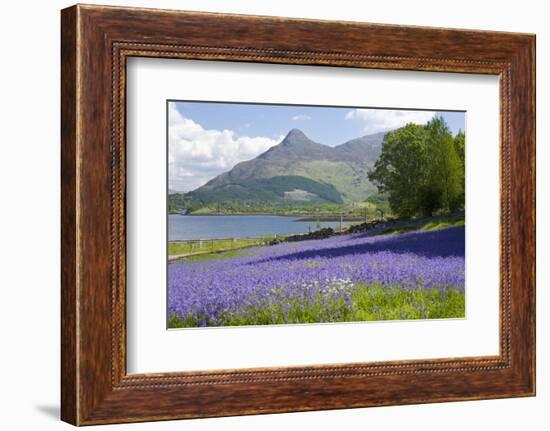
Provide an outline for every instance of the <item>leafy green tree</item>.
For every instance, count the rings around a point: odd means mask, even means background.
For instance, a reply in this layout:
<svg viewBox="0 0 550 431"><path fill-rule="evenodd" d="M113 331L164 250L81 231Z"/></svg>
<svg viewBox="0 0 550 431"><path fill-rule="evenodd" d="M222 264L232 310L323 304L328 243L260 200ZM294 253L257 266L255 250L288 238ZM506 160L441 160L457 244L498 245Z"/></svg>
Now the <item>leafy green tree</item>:
<svg viewBox="0 0 550 431"><path fill-rule="evenodd" d="M458 200L457 207L464 206L465 198L465 134L461 129L454 138L454 147L459 159L461 164L460 173L460 182L462 191L457 200Z"/></svg>
<svg viewBox="0 0 550 431"><path fill-rule="evenodd" d="M461 162L463 167L465 166L465 136L464 131L460 130L454 138L454 147L457 154Z"/></svg>
<svg viewBox="0 0 550 431"><path fill-rule="evenodd" d="M381 155L375 164L373 169L369 174L369 179L377 186L380 193L388 193L390 206L393 212L402 217L411 217L418 212L423 191L422 186L426 179L427 167L427 131L425 127L413 124L408 124L402 128L386 133L383 144Z"/></svg>
<svg viewBox="0 0 550 431"><path fill-rule="evenodd" d="M380 193L387 193L391 210L401 217L408 218L419 214L430 216L437 211L455 211L464 205L464 136L461 132L454 139L443 117L437 116L424 126L409 124L399 129L387 133L384 138L381 155L369 174L369 179L377 186Z"/></svg>
<svg viewBox="0 0 550 431"><path fill-rule="evenodd" d="M460 197L463 193L463 177L462 173L463 169L463 165L457 153L452 135L447 125L442 117L436 116L425 126L428 132L429 162L428 167L429 171L428 178L428 193L436 197L438 201L434 208L430 208L432 213L435 208L440 208L446 211L453 211L457 209L460 203Z"/></svg>

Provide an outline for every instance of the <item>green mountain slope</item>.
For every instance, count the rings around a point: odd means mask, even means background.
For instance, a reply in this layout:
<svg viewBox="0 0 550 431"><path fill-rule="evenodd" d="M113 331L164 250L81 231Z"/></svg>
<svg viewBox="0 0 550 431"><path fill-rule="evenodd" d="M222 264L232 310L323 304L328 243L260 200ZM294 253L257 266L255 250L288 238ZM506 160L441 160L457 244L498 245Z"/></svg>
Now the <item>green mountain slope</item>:
<svg viewBox="0 0 550 431"><path fill-rule="evenodd" d="M288 175L255 179L251 178L240 180L235 183L226 184L209 190L201 188L191 193L193 199L208 205L226 201L234 201L268 203L297 201L302 202L343 204L341 195L332 184L321 183L305 177Z"/></svg>
<svg viewBox="0 0 550 431"><path fill-rule="evenodd" d="M252 207L256 203L269 203L273 205L310 204L338 204L362 201L377 191L368 179L367 173L379 156L384 133L361 137L335 147L331 147L314 142L298 129L292 129L281 143L271 148L254 159L237 164L234 168L214 178L200 188L185 194L185 202L192 202L192 207L209 206L231 202L246 203ZM169 199L176 199L177 195L170 195ZM179 201L184 201L180 196Z"/></svg>

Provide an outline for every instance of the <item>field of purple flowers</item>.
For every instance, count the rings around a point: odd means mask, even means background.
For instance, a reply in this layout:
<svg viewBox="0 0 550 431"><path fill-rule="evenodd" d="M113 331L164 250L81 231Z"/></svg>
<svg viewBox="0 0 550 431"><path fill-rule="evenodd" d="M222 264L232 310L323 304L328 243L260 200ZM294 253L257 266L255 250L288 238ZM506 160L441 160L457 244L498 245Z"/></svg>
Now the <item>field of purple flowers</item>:
<svg viewBox="0 0 550 431"><path fill-rule="evenodd" d="M190 327L248 325L414 319L464 317L465 262L464 258L465 232L462 226L430 231L417 231L399 234L372 236L362 234L335 236L327 239L306 241L254 248L213 259L181 261L168 266L168 307L169 327Z"/></svg>

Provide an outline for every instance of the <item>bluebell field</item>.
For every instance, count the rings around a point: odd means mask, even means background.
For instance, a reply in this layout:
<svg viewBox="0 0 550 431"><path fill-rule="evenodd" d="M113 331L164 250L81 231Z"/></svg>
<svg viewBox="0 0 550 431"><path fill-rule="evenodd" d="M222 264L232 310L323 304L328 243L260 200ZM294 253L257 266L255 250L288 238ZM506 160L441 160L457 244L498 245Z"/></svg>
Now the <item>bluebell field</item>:
<svg viewBox="0 0 550 431"><path fill-rule="evenodd" d="M340 235L322 240L313 240L246 249L235 256L201 260L186 260L168 264L168 307L169 327L189 327L340 322L378 320L391 320L464 317L465 291L465 236L464 226L429 231L417 231L399 234L372 236L366 234Z"/></svg>

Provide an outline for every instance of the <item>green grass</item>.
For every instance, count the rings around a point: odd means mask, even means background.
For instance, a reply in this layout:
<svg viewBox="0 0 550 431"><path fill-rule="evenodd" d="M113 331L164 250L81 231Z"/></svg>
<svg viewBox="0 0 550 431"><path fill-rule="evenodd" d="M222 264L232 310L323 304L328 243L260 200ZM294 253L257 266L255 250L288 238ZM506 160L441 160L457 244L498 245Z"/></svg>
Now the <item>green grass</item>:
<svg viewBox="0 0 550 431"><path fill-rule="evenodd" d="M177 255L200 252L216 252L222 250L228 250L257 245L263 245L274 239L275 235L258 238L245 238L233 240L213 240L215 241L205 240L200 243L188 241L186 242L168 242L168 255Z"/></svg>
<svg viewBox="0 0 550 431"><path fill-rule="evenodd" d="M440 229L448 227L465 226L465 222L463 218L458 220L454 219L450 219L448 220L443 220L430 222L422 226L422 230L427 231L437 230Z"/></svg>
<svg viewBox="0 0 550 431"><path fill-rule="evenodd" d="M326 302L325 298L317 297L312 302L304 303L296 300L287 302L277 302L264 307L251 307L238 313L229 313L223 317L221 326L234 326L303 323L338 322L448 318L463 318L465 314L465 294L459 290L451 288L443 289L405 289L398 287L383 287L378 284L368 285L357 285L351 296L351 304L346 304L342 298ZM172 315L168 323L169 328L197 327L201 316L194 318Z"/></svg>
<svg viewBox="0 0 550 431"><path fill-rule="evenodd" d="M462 226L466 225L464 219L449 218L447 219L439 219L430 221L423 224L406 224L402 226L385 230L382 234L398 234L416 230L429 231L433 231L448 227L453 227Z"/></svg>
<svg viewBox="0 0 550 431"><path fill-rule="evenodd" d="M383 231L383 234L394 234L405 233L411 231L413 231L417 229L415 226L402 226L404 227L397 228L393 228Z"/></svg>
<svg viewBox="0 0 550 431"><path fill-rule="evenodd" d="M240 249L235 249L237 250L232 250L221 252L206 253L202 254L192 255L185 257L181 258L181 260L192 261L200 261L216 259L225 259L240 256L247 254L246 250Z"/></svg>
<svg viewBox="0 0 550 431"><path fill-rule="evenodd" d="M363 285L352 296L352 321L379 320L429 319L438 318L463 318L465 314L465 294L459 290L451 288L445 289L405 289L397 287L389 288L383 288L379 286L368 287Z"/></svg>

